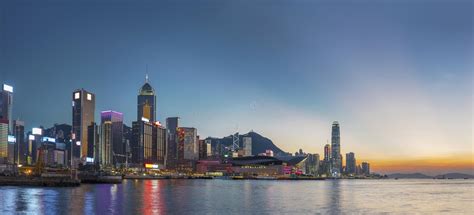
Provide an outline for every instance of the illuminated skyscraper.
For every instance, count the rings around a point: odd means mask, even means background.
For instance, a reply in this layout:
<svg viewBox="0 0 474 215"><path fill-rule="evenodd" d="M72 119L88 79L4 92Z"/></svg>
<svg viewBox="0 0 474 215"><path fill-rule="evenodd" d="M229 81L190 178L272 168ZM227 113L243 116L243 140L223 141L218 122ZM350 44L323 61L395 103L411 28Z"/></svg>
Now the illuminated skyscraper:
<svg viewBox="0 0 474 215"><path fill-rule="evenodd" d="M154 124L147 121L144 121L136 121L132 122L132 140L131 144L132 160L133 163L143 166L143 164L148 163L154 163L154 159L156 158L156 154L153 153L153 139L154 141L153 134Z"/></svg>
<svg viewBox="0 0 474 215"><path fill-rule="evenodd" d="M83 162L87 156L88 150L88 127L94 123L95 103L95 95L83 89L80 89L73 92L72 97L72 132L74 133L76 144L73 144L73 158L82 158Z"/></svg>
<svg viewBox="0 0 474 215"><path fill-rule="evenodd" d="M332 134L331 145L332 157L331 155L332 161L332 168L331 173L332 171L333 176L340 176L340 174L342 170L342 159L340 148L340 129L338 121L334 121L332 125Z"/></svg>
<svg viewBox="0 0 474 215"><path fill-rule="evenodd" d="M2 119L0 119L0 164L6 164L8 159L8 120Z"/></svg>
<svg viewBox="0 0 474 215"><path fill-rule="evenodd" d="M155 155L153 159L154 163L154 164L158 164L159 168L164 167L165 162L166 150L166 129L162 125L157 122L156 122L153 127L153 154Z"/></svg>
<svg viewBox="0 0 474 215"><path fill-rule="evenodd" d="M156 97L154 89L153 89L149 83L148 76L148 74L146 77L145 84L140 88L139 93L137 99L137 120L138 122L142 121L142 118L145 118L149 120L149 122L155 122L156 120Z"/></svg>
<svg viewBox="0 0 474 215"><path fill-rule="evenodd" d="M12 134L15 138L16 139L15 146L15 162L18 164L22 164L26 161L24 156L27 150L26 144L25 143L25 139L24 122L18 120L14 120L13 125L13 129Z"/></svg>
<svg viewBox="0 0 474 215"><path fill-rule="evenodd" d="M7 120L8 126L8 134L11 134L13 129L12 113L13 95L13 87L6 84L3 84L2 90L0 92L0 120Z"/></svg>
<svg viewBox="0 0 474 215"><path fill-rule="evenodd" d="M104 144L99 147L103 151L99 154L106 156L106 163L109 164L125 163L125 146L123 138L123 114L116 111L109 110L107 111L101 111L101 125L104 125L103 131L104 131L103 137L101 139ZM114 154L117 155L119 156L114 156Z"/></svg>

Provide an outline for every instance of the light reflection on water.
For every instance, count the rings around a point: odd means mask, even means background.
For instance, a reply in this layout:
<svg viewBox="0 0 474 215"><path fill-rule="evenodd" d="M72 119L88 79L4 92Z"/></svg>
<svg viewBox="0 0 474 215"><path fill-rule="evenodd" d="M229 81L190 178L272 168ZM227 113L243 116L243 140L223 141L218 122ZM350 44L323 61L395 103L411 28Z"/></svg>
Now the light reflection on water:
<svg viewBox="0 0 474 215"><path fill-rule="evenodd" d="M0 187L0 214L26 213L43 214L168 214L272 214L290 213L301 214L330 213L334 214L399 213L474 213L474 180L433 180L337 180L315 181L280 181L184 180L124 180L123 184L115 185L105 184L85 185L75 188Z"/></svg>

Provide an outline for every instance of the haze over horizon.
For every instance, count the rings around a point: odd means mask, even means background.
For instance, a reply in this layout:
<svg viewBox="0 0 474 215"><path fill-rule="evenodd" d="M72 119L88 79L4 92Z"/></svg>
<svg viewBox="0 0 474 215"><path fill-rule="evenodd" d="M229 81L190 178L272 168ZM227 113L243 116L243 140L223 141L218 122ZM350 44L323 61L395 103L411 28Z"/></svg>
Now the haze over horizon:
<svg viewBox="0 0 474 215"><path fill-rule="evenodd" d="M301 148L306 152L323 154L323 148L331 134L331 123L336 120L341 124L341 153L355 152L357 161L370 161L376 172L420 172L432 174L452 172L474 173L473 124L473 54L474 40L472 12L473 4L469 1L369 1L354 4L350 1L271 1L238 2L234 1L139 1L142 3L99 1L0 1L0 81L14 86L14 117L24 120L28 128L41 125L48 127L56 123L71 123L71 96L74 89L84 88L96 94L96 119L102 110L112 109L123 113L127 126L136 118L136 96L147 72L157 93L157 116L162 123L166 117L181 116L181 125L196 127L201 136L223 137L238 130L243 133L253 130L269 138L284 151L294 152Z"/></svg>

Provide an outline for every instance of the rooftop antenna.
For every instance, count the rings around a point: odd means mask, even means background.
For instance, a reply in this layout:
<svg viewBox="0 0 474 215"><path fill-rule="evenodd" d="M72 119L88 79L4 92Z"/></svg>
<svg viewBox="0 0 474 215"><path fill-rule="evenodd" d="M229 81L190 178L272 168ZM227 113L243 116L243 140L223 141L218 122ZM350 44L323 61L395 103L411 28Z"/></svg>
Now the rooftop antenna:
<svg viewBox="0 0 474 215"><path fill-rule="evenodd" d="M146 64L146 77L144 78L146 78L145 82L148 83L149 80L148 75L148 64Z"/></svg>

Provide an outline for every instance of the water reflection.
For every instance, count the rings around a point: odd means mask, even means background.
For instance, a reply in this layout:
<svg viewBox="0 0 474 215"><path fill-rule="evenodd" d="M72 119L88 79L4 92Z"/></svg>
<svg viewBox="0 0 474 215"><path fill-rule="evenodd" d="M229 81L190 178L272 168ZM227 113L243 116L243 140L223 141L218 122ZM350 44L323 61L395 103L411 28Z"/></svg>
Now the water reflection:
<svg viewBox="0 0 474 215"><path fill-rule="evenodd" d="M52 188L0 187L0 214L15 214L19 213L36 214L163 214L309 214L320 213L324 214L405 213L473 213L471 204L474 200L472 192L474 181L470 180L463 181L449 180L443 181L427 180L423 181L365 180L290 181L243 181L221 180L124 180L123 184L113 185L106 184L90 185L82 185L76 188ZM437 201L436 205L430 204Z"/></svg>

